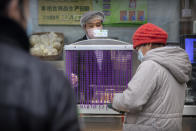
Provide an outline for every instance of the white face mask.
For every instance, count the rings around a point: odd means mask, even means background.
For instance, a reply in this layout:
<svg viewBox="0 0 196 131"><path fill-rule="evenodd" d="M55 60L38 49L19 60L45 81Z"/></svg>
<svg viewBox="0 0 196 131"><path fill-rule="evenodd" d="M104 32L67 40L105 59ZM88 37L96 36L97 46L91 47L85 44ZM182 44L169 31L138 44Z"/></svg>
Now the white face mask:
<svg viewBox="0 0 196 131"><path fill-rule="evenodd" d="M142 61L143 57L144 57L142 51L140 50L138 50L138 60L141 61Z"/></svg>
<svg viewBox="0 0 196 131"><path fill-rule="evenodd" d="M94 33L95 30L102 30L102 27L95 27L97 28L93 28L87 29L87 34L89 38L90 39L94 39L95 38Z"/></svg>

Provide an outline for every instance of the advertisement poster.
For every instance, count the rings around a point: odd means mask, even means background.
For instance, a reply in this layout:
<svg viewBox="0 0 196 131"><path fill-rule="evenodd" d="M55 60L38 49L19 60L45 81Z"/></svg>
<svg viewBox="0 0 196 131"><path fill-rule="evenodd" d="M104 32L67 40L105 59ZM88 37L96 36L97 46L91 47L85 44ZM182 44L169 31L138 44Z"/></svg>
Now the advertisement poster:
<svg viewBox="0 0 196 131"><path fill-rule="evenodd" d="M93 4L94 10L98 10L103 11L106 17L104 24L109 25L123 25L138 24L142 24L147 23L147 0L95 0Z"/></svg>
<svg viewBox="0 0 196 131"><path fill-rule="evenodd" d="M93 10L92 3L93 3L92 0L38 0L38 8L39 8L38 12L39 22L38 20L39 25L79 25L81 16L86 12Z"/></svg>

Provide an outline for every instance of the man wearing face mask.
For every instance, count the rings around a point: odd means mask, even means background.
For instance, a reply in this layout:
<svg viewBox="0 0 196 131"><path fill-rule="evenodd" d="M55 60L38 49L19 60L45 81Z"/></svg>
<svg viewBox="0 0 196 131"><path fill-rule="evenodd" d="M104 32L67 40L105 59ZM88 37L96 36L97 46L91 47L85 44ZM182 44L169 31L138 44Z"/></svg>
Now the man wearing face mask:
<svg viewBox="0 0 196 131"><path fill-rule="evenodd" d="M90 39L94 39L95 38L94 33L95 30L102 30L103 28L104 14L102 12L98 11L90 11L84 14L83 15L80 20L80 23L82 28L85 32L85 35L80 39L75 42L77 42ZM71 77L72 77L72 83L73 85L77 85L78 81L78 75L74 73L73 73ZM101 51L95 51L95 54L94 55L98 58L104 59L102 58L103 56L103 52ZM80 55L78 54L74 55L76 56ZM81 60L76 60L79 61ZM93 55L92 57L94 57Z"/></svg>
<svg viewBox="0 0 196 131"><path fill-rule="evenodd" d="M94 96L93 97L94 94L92 85L97 85L98 82L101 85L107 85L110 83L105 81L108 81L103 77L104 72L108 72L113 69L109 69L103 68L108 66L109 65L106 66L106 62L102 62L104 61L104 55L109 57L107 58L110 59L110 54L106 53L105 53L101 50L96 50L89 54L84 51L81 51L75 52L73 60L77 66L78 68L73 71L71 75L71 77L72 83L76 93L78 93L78 94L75 95L78 97L78 102L85 104L87 104L91 103ZM85 36L77 41L77 42L85 40L95 39L96 38L94 35L94 31L103 29L104 14L102 12L98 11L90 11L86 13L81 17L80 22L81 26L85 32ZM87 80L87 78L82 76L84 74L91 76L91 80ZM92 76L93 72L92 73L92 68L96 69L96 75ZM88 57L89 61L85 61L81 59ZM97 80L101 79L101 81ZM80 91L83 93L79 93ZM107 63L111 63L111 60L110 62ZM85 68L88 67L90 68Z"/></svg>
<svg viewBox="0 0 196 131"><path fill-rule="evenodd" d="M0 124L0 130L5 131L49 131L79 131L79 126L77 117L76 108L75 102L73 98L73 92L70 84L66 78L65 80L63 73L57 71L52 67L32 56L29 53L29 43L27 35L27 32L30 33L31 29L27 22L29 18L29 0L1 0L0 3Z"/></svg>
<svg viewBox="0 0 196 131"><path fill-rule="evenodd" d="M187 54L184 50L178 47L165 47L168 35L164 30L150 23L143 25L137 29L133 36L133 44L134 48L138 51L138 58L141 62L138 68L136 73L128 84L128 88L121 94L115 94L113 100L112 107L117 110L127 112L127 117L126 117L123 129L125 131L182 131L182 118L184 105L186 82L190 81L191 69L192 67Z"/></svg>
<svg viewBox="0 0 196 131"><path fill-rule="evenodd" d="M93 39L95 38L94 33L95 30L102 30L103 28L104 14L102 12L96 11L90 11L86 13L81 17L80 22L81 26L84 30L86 35L82 38L76 41L80 41L89 39Z"/></svg>

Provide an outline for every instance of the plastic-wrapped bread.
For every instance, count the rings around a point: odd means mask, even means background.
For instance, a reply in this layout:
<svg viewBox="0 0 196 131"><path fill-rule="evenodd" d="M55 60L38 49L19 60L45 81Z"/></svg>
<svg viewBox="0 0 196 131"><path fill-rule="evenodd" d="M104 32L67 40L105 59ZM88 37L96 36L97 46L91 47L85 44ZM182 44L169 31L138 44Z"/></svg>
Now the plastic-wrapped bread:
<svg viewBox="0 0 196 131"><path fill-rule="evenodd" d="M49 56L54 55L58 55L58 53L57 49L48 47L44 49L43 50L43 56Z"/></svg>
<svg viewBox="0 0 196 131"><path fill-rule="evenodd" d="M48 35L42 35L40 36L41 44L42 44L46 46L49 46L49 39Z"/></svg>
<svg viewBox="0 0 196 131"><path fill-rule="evenodd" d="M53 48L52 48L50 49L49 50L48 54L49 56L52 55L58 55L58 53L57 49Z"/></svg>
<svg viewBox="0 0 196 131"><path fill-rule="evenodd" d="M61 43L63 40L63 39L59 37L54 41L57 42Z"/></svg>
<svg viewBox="0 0 196 131"><path fill-rule="evenodd" d="M61 47L61 43L59 42L54 42L53 44L53 48L57 49L58 51Z"/></svg>
<svg viewBox="0 0 196 131"><path fill-rule="evenodd" d="M60 50L62 46L62 44L61 44L63 40L60 36L59 38L58 35L56 33L52 32L48 34L38 35L32 35L30 39L30 42L32 46L31 50L31 54L33 55L40 56L47 56L58 55L58 50Z"/></svg>
<svg viewBox="0 0 196 131"><path fill-rule="evenodd" d="M40 37L37 35L32 35L32 37L30 37L30 42L32 46L37 45L35 44L40 44Z"/></svg>
<svg viewBox="0 0 196 131"><path fill-rule="evenodd" d="M31 48L30 51L32 55L38 56L42 56L43 52L42 51L39 47L33 47L35 48Z"/></svg>

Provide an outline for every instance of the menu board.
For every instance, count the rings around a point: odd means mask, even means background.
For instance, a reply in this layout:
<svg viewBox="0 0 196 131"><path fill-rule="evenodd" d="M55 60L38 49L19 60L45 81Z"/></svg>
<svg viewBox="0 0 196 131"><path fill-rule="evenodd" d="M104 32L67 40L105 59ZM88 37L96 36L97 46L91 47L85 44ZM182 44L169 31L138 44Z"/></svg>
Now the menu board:
<svg viewBox="0 0 196 131"><path fill-rule="evenodd" d="M113 25L117 24L122 24L126 25L127 24L143 24L147 22L147 0L95 0L94 5L94 10L102 10L104 13L106 18L104 24L113 24Z"/></svg>
<svg viewBox="0 0 196 131"><path fill-rule="evenodd" d="M38 12L39 22L38 20L39 25L76 25L80 24L80 19L81 17L84 13L89 11L92 10L92 0L38 0L38 8L39 8Z"/></svg>

